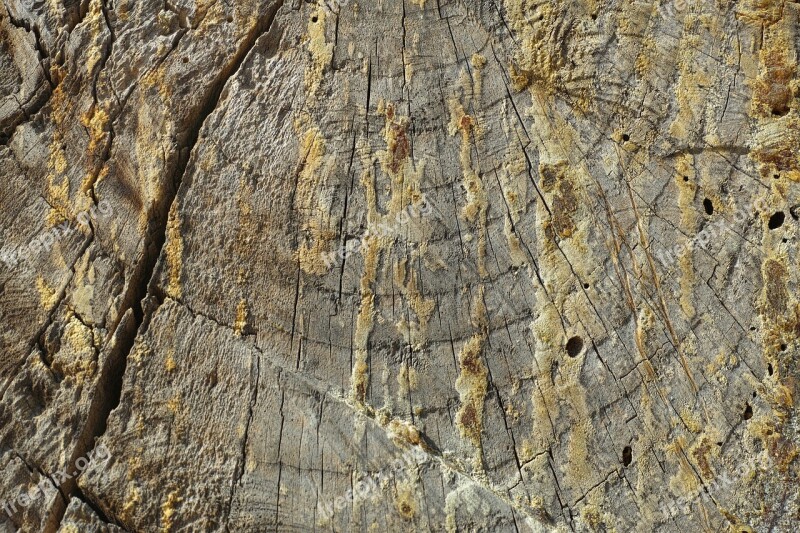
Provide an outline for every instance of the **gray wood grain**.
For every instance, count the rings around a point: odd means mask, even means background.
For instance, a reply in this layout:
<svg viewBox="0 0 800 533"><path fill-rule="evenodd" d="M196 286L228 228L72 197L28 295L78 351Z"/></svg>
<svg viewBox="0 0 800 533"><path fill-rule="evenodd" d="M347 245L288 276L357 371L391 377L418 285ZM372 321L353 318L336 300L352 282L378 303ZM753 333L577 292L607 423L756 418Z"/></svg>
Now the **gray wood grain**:
<svg viewBox="0 0 800 533"><path fill-rule="evenodd" d="M800 154L798 3L778 1L646 1L443 0L179 2L37 2L4 0L0 16L0 318L0 461L0 528L4 531L795 531L798 520L797 356L800 320L797 286Z"/></svg>

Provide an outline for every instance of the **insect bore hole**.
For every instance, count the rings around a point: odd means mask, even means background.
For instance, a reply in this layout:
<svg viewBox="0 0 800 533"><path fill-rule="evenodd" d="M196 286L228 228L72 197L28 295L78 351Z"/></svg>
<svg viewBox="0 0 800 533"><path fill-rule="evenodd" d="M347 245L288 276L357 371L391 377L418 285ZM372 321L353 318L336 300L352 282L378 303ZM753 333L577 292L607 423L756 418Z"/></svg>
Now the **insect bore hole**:
<svg viewBox="0 0 800 533"><path fill-rule="evenodd" d="M566 348L567 354L571 357L576 357L580 354L583 349L584 343L581 337L575 336L568 340L566 344Z"/></svg>

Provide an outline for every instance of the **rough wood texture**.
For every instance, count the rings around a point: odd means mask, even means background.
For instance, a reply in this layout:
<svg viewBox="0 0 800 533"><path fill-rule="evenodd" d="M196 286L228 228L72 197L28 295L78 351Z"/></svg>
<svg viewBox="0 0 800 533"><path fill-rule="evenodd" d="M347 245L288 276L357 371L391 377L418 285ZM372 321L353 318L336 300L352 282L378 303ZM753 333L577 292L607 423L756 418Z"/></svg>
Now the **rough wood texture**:
<svg viewBox="0 0 800 533"><path fill-rule="evenodd" d="M796 531L799 523L797 395L800 303L798 291L798 218L800 214L800 4L787 0L407 0L83 1L4 0L0 9L0 348L0 501L0 531Z"/></svg>

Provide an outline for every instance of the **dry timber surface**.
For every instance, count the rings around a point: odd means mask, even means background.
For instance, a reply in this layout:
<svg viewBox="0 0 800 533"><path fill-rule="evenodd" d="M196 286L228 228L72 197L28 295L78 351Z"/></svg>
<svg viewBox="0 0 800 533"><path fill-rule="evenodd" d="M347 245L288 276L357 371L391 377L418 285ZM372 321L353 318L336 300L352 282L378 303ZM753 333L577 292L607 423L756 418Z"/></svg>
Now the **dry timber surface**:
<svg viewBox="0 0 800 533"><path fill-rule="evenodd" d="M788 532L800 530L798 389L800 338L798 255L800 244L800 1L781 0L1 0L0 16L0 532L192 531Z"/></svg>

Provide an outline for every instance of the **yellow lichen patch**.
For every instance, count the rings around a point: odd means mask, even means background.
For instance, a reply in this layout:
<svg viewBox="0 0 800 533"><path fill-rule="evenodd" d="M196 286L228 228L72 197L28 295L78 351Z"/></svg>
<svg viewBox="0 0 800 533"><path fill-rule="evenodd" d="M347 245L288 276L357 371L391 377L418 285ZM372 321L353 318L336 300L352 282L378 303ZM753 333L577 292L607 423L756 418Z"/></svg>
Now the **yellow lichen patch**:
<svg viewBox="0 0 800 533"><path fill-rule="evenodd" d="M381 163L381 168L389 176L391 194L387 208L389 217L397 215L409 199L404 202L405 184L409 169L410 159L410 144L407 134L409 119L405 117L397 117L393 103L385 104L384 111L386 121L383 131L383 135L386 145L386 150L378 152L377 156Z"/></svg>
<svg viewBox="0 0 800 533"><path fill-rule="evenodd" d="M354 364L351 380L351 397L358 403L363 404L366 398L366 392L369 385L369 368L366 359L366 354L362 354L361 359L357 359Z"/></svg>
<svg viewBox="0 0 800 533"><path fill-rule="evenodd" d="M167 354L165 362L165 370L168 372L173 372L177 367L175 359L175 349L170 349Z"/></svg>
<svg viewBox="0 0 800 533"><path fill-rule="evenodd" d="M569 461L561 467L572 486L581 487L585 490L591 488L591 481L593 473L589 464L588 439L592 432L590 422L584 419L573 426L569 436L568 447L568 451Z"/></svg>
<svg viewBox="0 0 800 533"><path fill-rule="evenodd" d="M623 128L624 129L618 129L613 132L611 136L612 140L617 143L627 152L635 152L637 149L637 144L630 140L630 136L626 133L627 129Z"/></svg>
<svg viewBox="0 0 800 533"><path fill-rule="evenodd" d="M786 472L792 464L800 455L800 449L796 443L792 440L791 434L784 436L784 423L783 421L772 429L765 429L759 435L751 431L751 433L760 438L774 464L779 472Z"/></svg>
<svg viewBox="0 0 800 533"><path fill-rule="evenodd" d="M472 326L479 332L483 333L487 333L489 324L487 312L484 302L485 287L481 283L472 301L470 316Z"/></svg>
<svg viewBox="0 0 800 533"><path fill-rule="evenodd" d="M551 195L552 228L561 239L572 237L577 227L573 218L579 207L577 198L571 181L568 176L568 165L566 161L561 161L555 164L540 164L541 185L542 191Z"/></svg>
<svg viewBox="0 0 800 533"><path fill-rule="evenodd" d="M797 65L792 44L791 37L788 32L775 32L766 42L760 53L761 73L753 85L752 110L753 115L766 118L784 116L789 113L793 101L796 95L797 85L792 83L797 73Z"/></svg>
<svg viewBox="0 0 800 533"><path fill-rule="evenodd" d="M183 251L183 236L181 230L180 216L178 212L177 201L171 206L169 214L166 231L167 235L167 241L164 246L167 269L167 286L166 291L169 296L175 299L181 298L182 294L181 275L182 271Z"/></svg>
<svg viewBox="0 0 800 533"><path fill-rule="evenodd" d="M76 312L77 312L83 316L92 316L92 303L94 299L94 290L95 286L94 281L94 263L89 268L90 275L89 278L88 283L76 287L72 294L72 304Z"/></svg>
<svg viewBox="0 0 800 533"><path fill-rule="evenodd" d="M597 506L591 505L585 505L581 510L580 515L583 522L589 526L592 531L600 531L602 526L604 526L600 510Z"/></svg>
<svg viewBox="0 0 800 533"><path fill-rule="evenodd" d="M637 56L635 66L635 71L638 76L643 77L647 76L651 72L654 58L658 58L658 44L656 40L650 37L643 39L642 45Z"/></svg>
<svg viewBox="0 0 800 533"><path fill-rule="evenodd" d="M462 171L462 181L466 194L466 204L462 209L462 215L467 222L477 226L478 232L478 272L482 279L487 276L486 264L488 201L482 180L477 172L473 169L471 153L472 142L476 135L476 120L471 116L466 114L462 103L455 98L450 100L450 117L449 134L454 135L460 131L461 135L460 160Z"/></svg>
<svg viewBox="0 0 800 533"><path fill-rule="evenodd" d="M388 433L392 438L404 444L415 446L419 445L423 442L419 429L415 426L407 421L395 419L392 419L381 423L386 426Z"/></svg>
<svg viewBox="0 0 800 533"><path fill-rule="evenodd" d="M102 10L102 2L99 0L91 0L89 6L89 10L83 23L88 24L92 42L89 45L86 51L86 58L85 63L87 74L92 75L98 62L101 60L103 52L102 48L103 42L101 36L105 28L105 22Z"/></svg>
<svg viewBox="0 0 800 533"><path fill-rule="evenodd" d="M756 79L749 83L752 90L751 115L758 120L758 128L752 143L751 157L760 164L759 169L764 179L771 179L772 175L784 176L794 181L800 181L800 156L796 147L800 141L800 121L792 111L797 109L796 101L800 93L800 80L798 76L797 55L792 44L796 41L797 31L792 17L786 15L790 11L779 2L748 0L737 12L741 18L757 27L755 40L759 41L759 53L755 54L755 45L746 53L742 54L741 62Z"/></svg>
<svg viewBox="0 0 800 533"><path fill-rule="evenodd" d="M68 93L67 84L58 82L67 76L67 71L63 67L55 66L51 68L51 76L57 86L53 91L49 103L54 130L52 135L52 139L48 147L48 164L47 188L45 196L51 208L46 221L49 226L53 227L70 218L71 209L70 202L70 184L69 179L65 174L68 167L66 151L68 146L67 139L64 132L69 130L72 126L71 120L76 100Z"/></svg>
<svg viewBox="0 0 800 533"><path fill-rule="evenodd" d="M133 518L133 514L136 508L141 502L139 489L134 485L128 485L127 496L122 507L121 518L122 520L129 521Z"/></svg>
<svg viewBox="0 0 800 533"><path fill-rule="evenodd" d="M310 63L305 72L305 87L308 98L312 101L316 100L316 95L322 80L323 73L326 66L329 65L333 56L333 43L327 43L325 35L325 26L327 11L323 7L319 7L314 12L310 19L307 27L308 35L308 41L307 48L310 54Z"/></svg>
<svg viewBox="0 0 800 533"><path fill-rule="evenodd" d="M795 344L800 336L800 304L791 290L792 280L790 262L785 253L775 253L769 244L769 238L765 235L764 250L765 257L761 269L763 289L757 306L762 319L763 357L771 367L771 379L767 380L760 394L769 403L771 410L763 414L759 414L749 421L747 429L751 435L760 439L777 469L784 472L800 453L797 446L786 433L786 425L791 422L791 413L796 409L795 398L797 386L794 351L789 349L790 343ZM759 381L752 384L758 387Z"/></svg>
<svg viewBox="0 0 800 533"><path fill-rule="evenodd" d="M295 197L295 208L302 220L303 238L297 252L300 267L305 273L320 275L329 270L323 256L329 249L335 233L328 228L329 216L327 207L330 199L324 197L321 189L326 181L333 161L329 159L324 167L326 150L325 141L318 127L313 125L309 115L303 113L295 120L294 127L300 138L298 149L300 170L298 175L297 190Z"/></svg>
<svg viewBox="0 0 800 533"><path fill-rule="evenodd" d="M168 82L167 75L167 66L163 63L156 67L148 70L141 76L140 84L143 90L140 95L140 100L144 101L148 93L152 93L151 89L155 89L160 99L162 104L167 104L171 101L173 94L173 86ZM166 53L165 49L162 53ZM141 108L139 112L141 115Z"/></svg>
<svg viewBox="0 0 800 533"><path fill-rule="evenodd" d="M516 408L512 400L507 400L506 406L504 410L507 417L516 421L520 418L522 413Z"/></svg>
<svg viewBox="0 0 800 533"><path fill-rule="evenodd" d="M479 54L472 54L470 61L472 66L477 69L481 69L485 67L487 63L487 61L485 57Z"/></svg>
<svg viewBox="0 0 800 533"><path fill-rule="evenodd" d="M408 213L404 208L422 200L419 185L424 169L424 162L414 165L410 158L410 145L406 135L408 119L396 116L393 104L378 103L378 112L385 115L386 121L383 134L387 149L373 156L369 143L364 138L357 140L357 150L362 166L360 182L364 189L367 212L367 230L360 250L365 262L360 284L361 304L357 320L354 342L355 358L351 383L351 397L357 403L364 403L369 380L367 343L372 327L374 308L374 295L373 290L380 256L396 238L399 226L406 226ZM419 293L413 272L405 285L405 295L419 322L413 326L403 321L396 325L409 342L415 338L417 346L424 341L424 328L432 311L432 304ZM391 195L388 202L387 215L382 215L378 209L378 197L373 169L376 162L380 162L384 172L389 175ZM405 267L403 262L395 271L395 277L406 278Z"/></svg>
<svg viewBox="0 0 800 533"><path fill-rule="evenodd" d="M237 307L236 316L233 329L237 334L241 335L247 326L248 324L249 311L247 305L246 299L241 299Z"/></svg>
<svg viewBox="0 0 800 533"><path fill-rule="evenodd" d="M378 151L375 157L381 164L381 168L390 180L390 196L387 206L387 214L381 217L375 212L375 219L382 218L381 225L393 229L401 223L401 214L403 210L421 201L422 197L420 186L425 167L424 160L415 163L410 157L411 151L410 141L408 137L409 118L397 114L394 104L381 101L378 106L378 113L385 115L385 123L382 133L386 146L385 150ZM362 155L363 164L367 167L370 156L366 153ZM369 147L364 142L363 149L369 152Z"/></svg>
<svg viewBox="0 0 800 533"><path fill-rule="evenodd" d="M464 178L464 183L467 194L467 202L462 211L464 218L471 223L479 222L479 224L485 225L486 221L487 197L481 180L477 173L470 170L465 173Z"/></svg>
<svg viewBox="0 0 800 533"><path fill-rule="evenodd" d="M761 307L767 318L774 320L780 319L787 310L789 302L789 294L787 286L788 271L785 265L785 261L774 258L769 258L762 264L762 276L764 283L764 287L762 293L762 302Z"/></svg>
<svg viewBox="0 0 800 533"><path fill-rule="evenodd" d="M645 494L649 491L652 491L653 475L659 468L657 461L651 454L640 454L634 463L636 471L636 480L634 489L637 494ZM655 506L638 504L640 515L638 519L641 531L655 531L654 524L661 520L661 509ZM626 531L624 528L618 531Z"/></svg>
<svg viewBox="0 0 800 533"><path fill-rule="evenodd" d="M512 29L517 33L520 43L520 47L514 57L516 65L515 70L528 79L539 83L549 91L553 91L559 82L558 72L566 63L567 58L563 56L555 41L559 36L554 32L561 15L558 4L549 2L531 2L524 0L504 0L507 16Z"/></svg>
<svg viewBox="0 0 800 533"><path fill-rule="evenodd" d="M163 533L167 533L173 530L174 526L174 518L177 511L177 507L182 500L182 498L178 496L178 490L173 490L168 495L166 500L161 504L161 530Z"/></svg>
<svg viewBox="0 0 800 533"><path fill-rule="evenodd" d="M785 2L773 0L741 0L737 6L736 13L738 18L745 22L759 27L764 26L770 27L780 21L783 17L785 8Z"/></svg>
<svg viewBox="0 0 800 533"><path fill-rule="evenodd" d="M484 337L477 333L465 343L459 354L459 360L460 374L456 382L456 388L460 397L461 405L456 418L456 424L462 437L468 439L480 452L484 401L488 385L487 380L487 371L482 359Z"/></svg>
<svg viewBox="0 0 800 533"><path fill-rule="evenodd" d="M233 247L237 260L240 266L236 276L236 283L243 288L247 286L250 279L250 269L243 267L252 253L254 239L259 235L260 217L253 212L253 206L254 182L244 177L240 178L239 193L236 200L238 211L238 222ZM244 162L245 171L251 172L253 170L249 162Z"/></svg>
<svg viewBox="0 0 800 533"><path fill-rule="evenodd" d="M536 352L542 356L537 369L541 375L539 384L550 382L550 367L562 354L566 322L580 323L593 338L601 338L609 334L586 300L585 292L574 290L581 279L589 279L598 265L587 242L594 222L593 213L585 199L588 191L591 173L583 166L570 163L570 154L583 150L578 141L579 137L571 124L545 104L543 96L531 86L532 105L528 112L538 127L540 186L545 202L536 202L536 231L539 249L538 272L528 269L537 300L543 302L546 311L541 310L535 326L538 337ZM535 393L534 404L540 402L542 407L549 405L552 398L537 398ZM551 436L539 433L540 443L546 442ZM542 420L541 427L547 427L550 421Z"/></svg>
<svg viewBox="0 0 800 533"><path fill-rule="evenodd" d="M166 403L167 408L172 414L177 415L181 409L182 405L181 397L177 394L170 398Z"/></svg>
<svg viewBox="0 0 800 533"><path fill-rule="evenodd" d="M194 17L189 21L192 28L202 31L225 22L224 3L215 2L214 0L195 0Z"/></svg>
<svg viewBox="0 0 800 533"><path fill-rule="evenodd" d="M702 429L703 425L696 411L692 409L685 405L680 412L681 418L685 423L689 430L695 433L699 433Z"/></svg>
<svg viewBox="0 0 800 533"><path fill-rule="evenodd" d="M525 72L518 69L513 64L509 66L509 77L511 81L512 88L517 92L522 92L530 86L531 81L528 76Z"/></svg>
<svg viewBox="0 0 800 533"><path fill-rule="evenodd" d="M473 77L473 85L472 98L474 102L480 102L482 94L483 78L483 70L487 63L485 57L479 54L473 54L470 61L474 70Z"/></svg>
<svg viewBox="0 0 800 533"><path fill-rule="evenodd" d="M710 377L715 379L721 383L727 383L727 379L722 371L725 367L728 359L728 355L727 350L720 350L716 357L710 359L705 368L706 374Z"/></svg>
<svg viewBox="0 0 800 533"><path fill-rule="evenodd" d="M685 252L680 255L679 262L681 271L680 282L680 297L679 302L681 307L687 318L693 318L696 313L692 300L694 293L694 287L696 283L696 278L695 269L692 261L691 250L687 248Z"/></svg>
<svg viewBox="0 0 800 533"><path fill-rule="evenodd" d="M82 276L78 277L76 270L75 288L71 297L73 309L79 314L84 317L93 317L93 306L95 283L96 279L94 263L89 263L89 256L85 254L81 268L88 268L88 274L85 278Z"/></svg>
<svg viewBox="0 0 800 533"><path fill-rule="evenodd" d="M541 307L537 316L531 325L531 329L535 340L535 360L533 365L536 370L537 386L533 389L531 398L533 418L535 422L533 426L532 447L534 454L546 449L552 440L552 433L553 429L552 420L559 416L560 407L555 386L551 374L558 362L557 348L564 336L557 309L551 304L546 304ZM543 294L544 290L538 289L536 294Z"/></svg>
<svg viewBox="0 0 800 533"><path fill-rule="evenodd" d="M322 229L317 221L311 220L308 224L306 228L311 236L302 243L297 253L299 263L302 270L306 273L320 275L326 273L329 269L324 258L324 254L327 253L334 236L334 232L326 229Z"/></svg>
<svg viewBox="0 0 800 533"><path fill-rule="evenodd" d="M689 451L689 455L703 479L708 480L713 480L714 473L711 467L710 459L712 455L718 455L718 449L709 438L708 436L703 435L693 444Z"/></svg>
<svg viewBox="0 0 800 533"><path fill-rule="evenodd" d="M696 312L693 301L694 295L694 289L698 282L693 261L693 244L698 243L695 239L701 224L701 218L694 204L699 190L694 156L690 154L684 154L678 158L675 170L675 178L679 194L678 206L680 213L680 223L682 228L687 236L685 241L686 247L678 257L680 294L679 303L687 319L695 318ZM702 166L700 181L708 197L703 202L709 201L718 207L721 212L724 208L722 202L717 196L707 191L714 189L713 180ZM671 270L672 264L664 265Z"/></svg>
<svg viewBox="0 0 800 533"><path fill-rule="evenodd" d="M54 171L48 177L48 184L46 195L48 203L51 207L46 219L47 225L53 227L70 218L70 182L68 177L62 173L66 170L66 160L63 147L57 143L53 143L50 147L50 157L48 167Z"/></svg>
<svg viewBox="0 0 800 533"><path fill-rule="evenodd" d="M164 175L165 155L159 140L164 135L170 136L176 135L175 128L170 121L165 121L163 131L155 125L158 121L153 117L162 117L165 108L168 109L173 105L168 97L161 97L159 101L154 99L153 92L143 85L141 91L135 91L133 98L137 100L130 102L130 108L135 111L137 128L135 138L135 148L132 163L135 168L135 174L130 181L137 194L126 195L133 204L133 209L138 211L138 229L141 234L146 234L151 222L148 218L153 215L145 206L163 201L166 193ZM155 71L163 71L163 66ZM145 82L144 76L140 84Z"/></svg>
<svg viewBox="0 0 800 533"><path fill-rule="evenodd" d="M369 383L368 350L368 340L372 329L374 309L374 298L373 285L375 281L380 253L380 243L375 237L366 237L362 252L364 259L364 270L360 282L361 303L356 322L354 338L354 350L355 358L351 381L351 399L360 404L364 404Z"/></svg>
<svg viewBox="0 0 800 533"><path fill-rule="evenodd" d="M58 294L44 279L41 275L37 275L36 280L36 287L39 294L41 304L43 308L48 310L53 308L58 303Z"/></svg>
<svg viewBox="0 0 800 533"><path fill-rule="evenodd" d="M65 325L62 340L62 348L54 355L52 365L53 370L65 376L69 376L79 383L95 375L97 368L97 362L95 354L94 336L91 330L77 319L71 318Z"/></svg>
<svg viewBox="0 0 800 533"><path fill-rule="evenodd" d="M509 25L516 35L515 42L519 44L515 49L509 71L513 88L519 92L527 87L545 97L561 92L569 96L569 102L577 112L585 112L591 106L594 89L587 81L595 77L595 68L590 58L599 43L590 27L579 23L580 19L597 12L592 2L554 2L546 0L503 0Z"/></svg>
<svg viewBox="0 0 800 533"><path fill-rule="evenodd" d="M132 361L138 362L153 355L152 349L148 346L144 344L135 344L130 353L128 359Z"/></svg>
<svg viewBox="0 0 800 533"><path fill-rule="evenodd" d="M677 437L674 441L665 446L665 450L670 458L678 464L678 470L670 479L670 488L675 495L695 494L700 486L700 482L686 457L686 440L682 437Z"/></svg>
<svg viewBox="0 0 800 533"><path fill-rule="evenodd" d="M109 137L109 130L110 118L105 110L97 105L93 105L86 113L81 116L81 123L89 134L89 143L86 150L87 154L87 158L90 162L94 161L101 156L106 147ZM81 189L83 193L89 192L93 187L96 179L99 175L99 170L95 168L90 168L82 184ZM85 197L85 205L78 208L85 209L89 207L90 198Z"/></svg>
<svg viewBox="0 0 800 533"><path fill-rule="evenodd" d="M408 264L407 259L402 259L395 267L395 280L400 287L409 307L414 312L418 322L409 324L404 318L398 325L399 329L407 333L407 341L412 344L414 350L420 350L427 341L427 328L428 322L435 308L435 301L429 298L425 298L419 289L417 280L420 275L413 270L407 268Z"/></svg>
<svg viewBox="0 0 800 533"><path fill-rule="evenodd" d="M614 517L603 510L609 507L605 501L605 490L602 484L588 493L587 503L581 511L581 516L592 532L609 531L624 531L623 527L618 530L611 527L615 521Z"/></svg>
<svg viewBox="0 0 800 533"><path fill-rule="evenodd" d="M406 396L408 392L416 390L418 385L418 381L417 372L415 368L403 362L399 375L398 373L397 381L399 386L399 391L401 395Z"/></svg>
<svg viewBox="0 0 800 533"><path fill-rule="evenodd" d="M397 115L394 104L381 101L377 105L377 113L385 115L385 124L382 133L387 148L373 155L369 143L363 138L358 140L357 147L362 166L361 184L364 188L367 211L367 234L374 242L374 255L387 250L396 239L405 233L407 240L415 239L420 245L410 256L420 258L427 248L423 236L415 236L416 232L424 227L411 221L425 212L420 209L424 199L420 186L425 167L424 161L415 163L410 156L410 143L407 131L410 119ZM394 280L401 289L406 302L416 317L416 321L402 319L396 323L397 329L406 341L419 350L426 343L427 325L435 305L434 301L425 297L418 288L419 274L407 267L409 259L404 258L394 265ZM384 215L379 210L374 165L377 161L389 180L389 196ZM360 249L365 253L365 246Z"/></svg>
<svg viewBox="0 0 800 533"><path fill-rule="evenodd" d="M783 176L795 182L800 182L800 151L796 150L800 142L800 119L793 116L788 116L780 119L767 121L756 134L755 142L750 154L753 159L760 164L761 175L772 182L772 176L776 175Z"/></svg>
<svg viewBox="0 0 800 533"><path fill-rule="evenodd" d="M785 412L793 408L795 403L794 396L794 391L797 384L790 379L785 381L788 384L778 383L763 392L763 396L773 408L778 409L778 416L785 417Z"/></svg>
<svg viewBox="0 0 800 533"><path fill-rule="evenodd" d="M697 129L705 108L706 98L706 92L701 88L710 86L713 82L709 75L701 70L700 63L694 59L700 47L697 36L688 36L683 39L681 49L679 53L679 64L680 74L675 89L675 95L678 106L678 112L675 119L670 125L669 134L680 141L687 141L692 133Z"/></svg>
<svg viewBox="0 0 800 533"><path fill-rule="evenodd" d="M408 481L402 481L396 485L395 492L395 507L400 515L402 517L406 520L412 520L418 511L417 503L414 495L416 492Z"/></svg>

